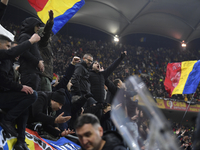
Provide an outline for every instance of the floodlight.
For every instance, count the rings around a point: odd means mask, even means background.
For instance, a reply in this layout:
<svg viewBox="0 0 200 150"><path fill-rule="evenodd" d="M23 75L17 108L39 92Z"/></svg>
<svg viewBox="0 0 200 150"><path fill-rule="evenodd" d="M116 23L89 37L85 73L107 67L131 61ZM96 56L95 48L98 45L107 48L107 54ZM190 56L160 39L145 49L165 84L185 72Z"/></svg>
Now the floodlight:
<svg viewBox="0 0 200 150"><path fill-rule="evenodd" d="M119 42L119 38L118 35L115 35L114 37L114 41L117 42Z"/></svg>

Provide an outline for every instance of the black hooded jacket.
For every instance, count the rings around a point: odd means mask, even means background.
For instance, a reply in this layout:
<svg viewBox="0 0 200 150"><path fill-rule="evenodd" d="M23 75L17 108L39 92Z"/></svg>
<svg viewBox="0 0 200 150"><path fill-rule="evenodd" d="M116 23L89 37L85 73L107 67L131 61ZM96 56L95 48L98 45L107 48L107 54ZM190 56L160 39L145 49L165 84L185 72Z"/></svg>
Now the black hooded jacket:
<svg viewBox="0 0 200 150"><path fill-rule="evenodd" d="M116 132L114 131L107 131L109 132L105 132L102 138L102 139L106 141L105 145L103 146L102 150L126 150L126 146L125 148L122 137Z"/></svg>
<svg viewBox="0 0 200 150"><path fill-rule="evenodd" d="M31 43L29 41L25 41L17 46L12 48L9 50L0 50L0 90L1 92L10 90L17 91L22 91L20 90L24 87L22 85L17 82L13 81L14 72L13 69L13 62L14 58L18 56L22 53L26 51L26 49L30 48L31 47Z"/></svg>
<svg viewBox="0 0 200 150"><path fill-rule="evenodd" d="M71 80L72 85L71 90L71 91L73 94L74 95L80 95L80 96L84 94L90 93L90 86L89 77L89 73L87 69L87 65L85 61L83 61L81 62L77 64L76 64L74 73Z"/></svg>
<svg viewBox="0 0 200 150"><path fill-rule="evenodd" d="M42 58L41 56L38 48L37 43L36 43L32 45L31 48L21 55L19 60L20 62L20 73L23 74L40 73L38 66L39 61L43 59ZM41 21L36 18L31 17L26 19L22 22L20 34L18 40L19 44L23 42L24 41L28 40L35 32L34 31L34 27L37 25L41 25L42 23Z"/></svg>

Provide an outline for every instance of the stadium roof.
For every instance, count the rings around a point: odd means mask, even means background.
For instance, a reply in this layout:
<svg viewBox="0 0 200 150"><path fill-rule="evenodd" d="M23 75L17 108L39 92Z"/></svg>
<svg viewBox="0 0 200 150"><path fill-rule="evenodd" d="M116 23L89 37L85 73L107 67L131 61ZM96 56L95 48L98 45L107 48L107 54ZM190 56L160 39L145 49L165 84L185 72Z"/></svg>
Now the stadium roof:
<svg viewBox="0 0 200 150"><path fill-rule="evenodd" d="M184 40L187 43L195 39L200 38L200 0L85 0L85 4L74 16L69 22L83 25L91 27L102 31L113 36L117 35L121 37L131 34L138 33L143 33L157 35L166 37L170 38L180 42ZM36 11L30 6L27 0L10 0L9 4L22 9L29 13L36 15Z"/></svg>

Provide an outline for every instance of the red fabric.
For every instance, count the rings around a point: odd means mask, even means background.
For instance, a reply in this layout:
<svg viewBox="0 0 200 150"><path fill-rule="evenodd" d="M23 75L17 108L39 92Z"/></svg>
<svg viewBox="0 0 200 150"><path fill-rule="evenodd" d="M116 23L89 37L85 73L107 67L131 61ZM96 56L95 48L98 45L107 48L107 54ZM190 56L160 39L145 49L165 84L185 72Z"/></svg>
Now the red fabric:
<svg viewBox="0 0 200 150"><path fill-rule="evenodd" d="M27 128L26 129L26 137L29 141L29 142L33 142L34 144L34 150L46 150L46 149L50 150L54 150L54 148L44 140L40 137L36 131L33 131ZM28 144L30 143L26 143ZM31 149L33 149L32 147Z"/></svg>
<svg viewBox="0 0 200 150"><path fill-rule="evenodd" d="M37 11L35 12L38 12L42 10L43 10L44 7L48 1L49 0L28 0L28 1L32 7Z"/></svg>
<svg viewBox="0 0 200 150"><path fill-rule="evenodd" d="M174 89L178 84L180 79L181 73L181 63L169 63L167 66L166 76L165 78L164 85L167 92L168 92L170 96L171 98L171 95Z"/></svg>
<svg viewBox="0 0 200 150"><path fill-rule="evenodd" d="M54 75L57 79L58 75L54 73L53 73L53 77Z"/></svg>

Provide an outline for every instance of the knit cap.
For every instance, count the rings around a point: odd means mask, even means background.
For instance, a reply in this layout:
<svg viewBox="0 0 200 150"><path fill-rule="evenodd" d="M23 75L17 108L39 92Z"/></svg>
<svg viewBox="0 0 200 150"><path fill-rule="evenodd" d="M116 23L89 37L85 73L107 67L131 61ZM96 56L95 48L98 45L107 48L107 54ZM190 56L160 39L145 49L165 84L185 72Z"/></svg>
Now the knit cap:
<svg viewBox="0 0 200 150"><path fill-rule="evenodd" d="M65 104L65 100L66 94L65 93L65 89L62 88L52 93L51 99L63 105Z"/></svg>

